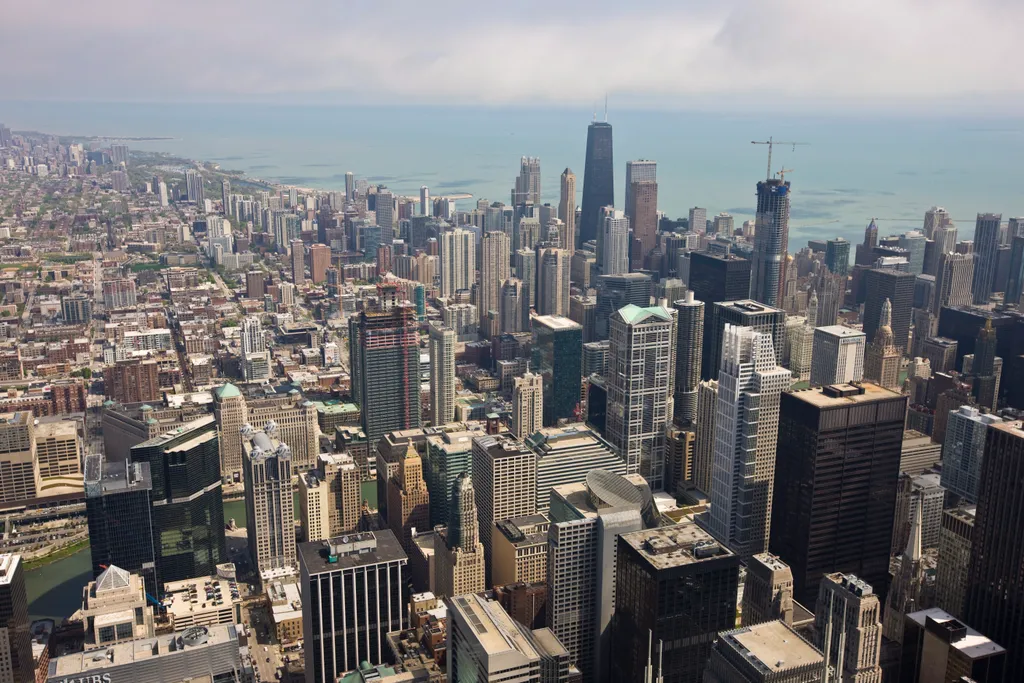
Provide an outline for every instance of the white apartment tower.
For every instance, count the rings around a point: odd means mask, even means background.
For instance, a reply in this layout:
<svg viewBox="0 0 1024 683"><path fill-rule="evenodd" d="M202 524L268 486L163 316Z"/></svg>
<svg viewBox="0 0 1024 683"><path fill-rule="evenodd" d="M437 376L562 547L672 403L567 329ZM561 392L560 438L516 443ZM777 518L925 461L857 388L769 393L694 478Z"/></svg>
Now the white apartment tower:
<svg viewBox="0 0 1024 683"><path fill-rule="evenodd" d="M475 236L473 232L461 228L457 228L453 230L444 232L439 236L438 249L440 264L440 296L447 298L453 297L459 290L470 290L475 282L476 272L476 265ZM486 312L481 310L481 319Z"/></svg>
<svg viewBox="0 0 1024 683"><path fill-rule="evenodd" d="M453 329L437 325L431 325L429 331L430 381L430 398L432 421L435 426L447 424L455 420L455 350L456 334Z"/></svg>
<svg viewBox="0 0 1024 683"><path fill-rule="evenodd" d="M528 371L521 377L515 378L513 394L513 414L512 433L516 438L525 439L533 434L543 426L543 376Z"/></svg>

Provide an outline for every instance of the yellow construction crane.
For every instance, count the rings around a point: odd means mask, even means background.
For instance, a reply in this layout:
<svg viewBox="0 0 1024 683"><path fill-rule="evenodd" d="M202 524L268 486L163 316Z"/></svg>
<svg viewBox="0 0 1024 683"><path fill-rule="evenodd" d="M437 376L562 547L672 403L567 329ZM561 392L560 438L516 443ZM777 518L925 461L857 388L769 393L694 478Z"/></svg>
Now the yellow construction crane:
<svg viewBox="0 0 1024 683"><path fill-rule="evenodd" d="M773 147L775 145L791 145L795 152L795 146L800 145L805 145L810 144L805 142L775 141L771 136L768 141L751 141L751 144L764 145L768 145L768 159L766 179L771 179L771 163Z"/></svg>
<svg viewBox="0 0 1024 683"><path fill-rule="evenodd" d="M785 181L784 177L786 173L792 172L796 169L789 169L783 168L778 171L776 175L778 175L783 182Z"/></svg>

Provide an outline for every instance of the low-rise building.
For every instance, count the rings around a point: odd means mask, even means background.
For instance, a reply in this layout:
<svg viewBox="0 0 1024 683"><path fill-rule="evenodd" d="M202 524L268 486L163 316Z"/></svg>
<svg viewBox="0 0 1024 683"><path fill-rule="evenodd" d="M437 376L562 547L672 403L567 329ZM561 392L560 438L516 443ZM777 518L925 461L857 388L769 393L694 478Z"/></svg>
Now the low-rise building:
<svg viewBox="0 0 1024 683"><path fill-rule="evenodd" d="M163 601L173 628L178 631L194 626L205 626L217 624L237 624L242 622L242 602L238 585L234 580L217 576L165 583L164 590L166 596Z"/></svg>

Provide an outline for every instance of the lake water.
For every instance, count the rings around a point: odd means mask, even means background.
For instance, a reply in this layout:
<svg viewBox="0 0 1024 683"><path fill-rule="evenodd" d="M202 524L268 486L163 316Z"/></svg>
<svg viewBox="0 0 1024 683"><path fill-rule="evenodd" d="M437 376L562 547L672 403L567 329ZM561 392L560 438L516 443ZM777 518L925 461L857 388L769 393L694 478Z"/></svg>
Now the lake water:
<svg viewBox="0 0 1024 683"><path fill-rule="evenodd" d="M26 572L26 589L30 619L34 620L46 618L53 619L58 623L81 607L82 588L92 579L90 550L87 548L74 554L33 570Z"/></svg>
<svg viewBox="0 0 1024 683"><path fill-rule="evenodd" d="M884 234L921 226L924 211L933 204L946 205L960 228L960 239L970 239L977 212L1001 212L1005 217L1024 214L1019 160L1024 154L1024 119L974 119L787 116L755 112L721 115L704 113L613 109L609 121L614 125L617 203L623 203L625 161L643 157L658 160L659 208L671 216L684 216L692 205L706 207L709 215L728 210L739 222L753 216L755 183L766 173L767 149L749 142L769 138L807 142L806 147L777 146L772 169L795 168L787 177L793 184L791 250L799 249L808 239L840 235L859 243L868 220L875 215ZM540 156L542 164L542 200L557 204L559 173L568 166L577 173L577 202L582 198L586 129L592 113L581 109L288 106L271 105L0 102L0 120L16 129L33 129L62 134L126 136L169 136L173 140L131 142L129 146L219 162L225 167L285 183L329 189L343 187L345 171L412 196L425 183L434 195L467 191L475 197L458 205L469 209L478 197L508 202L520 155Z"/></svg>

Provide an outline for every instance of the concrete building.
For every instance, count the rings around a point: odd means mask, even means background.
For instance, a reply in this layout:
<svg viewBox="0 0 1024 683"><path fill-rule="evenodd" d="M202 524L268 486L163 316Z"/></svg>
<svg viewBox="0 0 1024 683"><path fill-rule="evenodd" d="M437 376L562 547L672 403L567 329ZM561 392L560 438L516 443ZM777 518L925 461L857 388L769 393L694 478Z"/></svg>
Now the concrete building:
<svg viewBox="0 0 1024 683"><path fill-rule="evenodd" d="M608 401L606 434L610 443L618 449L627 467L627 473L640 473L655 491L663 489L665 471L665 429L672 422L675 373L676 339L676 311L659 306L643 308L628 304L610 317L609 369L607 377Z"/></svg>
<svg viewBox="0 0 1024 683"><path fill-rule="evenodd" d="M621 475L627 474L627 466L613 447L598 434L582 422L559 427L547 427L537 430L524 439L525 444L537 457L536 467L537 489L536 496L538 513L547 513L550 502L550 493L554 486L583 482L592 469L602 469Z"/></svg>
<svg viewBox="0 0 1024 683"><path fill-rule="evenodd" d="M823 654L800 637L791 627L780 621L774 620L723 632L713 647L703 677L704 683L818 683L825 680L825 663Z"/></svg>
<svg viewBox="0 0 1024 683"><path fill-rule="evenodd" d="M705 322L704 355L702 366L702 376L706 379L717 379L721 366L725 329L727 325L748 327L757 332L770 335L771 342L774 350L776 362L783 357L786 330L785 325L786 313L781 309L769 307L755 301L746 299L737 301L720 301L713 304L708 312L710 319L706 316Z"/></svg>
<svg viewBox="0 0 1024 683"><path fill-rule="evenodd" d="M493 566L492 558L493 550L492 542L496 522L503 520L536 514L536 455L522 443L506 435L483 435L473 438L471 475L475 491L479 522L480 539L484 547L488 568ZM488 580L488 585L492 585L494 581Z"/></svg>
<svg viewBox="0 0 1024 683"><path fill-rule="evenodd" d="M196 626L210 626L218 624L242 624L242 599L236 582L233 565L218 567L218 573L208 577L196 577L164 584L162 606L166 611L172 628L179 631ZM227 568L228 572L220 571Z"/></svg>
<svg viewBox="0 0 1024 683"><path fill-rule="evenodd" d="M217 423L221 474L237 481L241 479L243 470L241 428L249 421L246 400L237 387L229 382L213 390L214 402L214 411Z"/></svg>
<svg viewBox="0 0 1024 683"><path fill-rule="evenodd" d="M777 620L792 626L794 619L793 574L788 565L776 556L769 553L760 553L752 556L748 561L741 608L742 625L747 626Z"/></svg>
<svg viewBox="0 0 1024 683"><path fill-rule="evenodd" d="M866 339L863 332L844 326L832 325L813 329L813 346L810 379L810 386L819 386L857 382L863 378L864 370L864 358Z"/></svg>
<svg viewBox="0 0 1024 683"><path fill-rule="evenodd" d="M710 532L743 558L768 550L779 420L779 399L791 382L791 372L777 365L771 336L746 327L737 327L727 324L724 331L715 426L715 440L711 498L712 505L708 526ZM751 432L756 432L756 439L750 439Z"/></svg>
<svg viewBox="0 0 1024 683"><path fill-rule="evenodd" d="M965 405L950 413L946 425L945 439L942 445L942 467L941 484L949 492L970 503L977 503L986 435L990 425L1001 423L1003 419L993 415L980 413L976 407Z"/></svg>
<svg viewBox="0 0 1024 683"><path fill-rule="evenodd" d="M457 292L471 290L476 278L476 259L475 236L473 232L460 228L442 232L438 237L438 254L440 262L440 296L449 298L454 297ZM487 312L480 310L481 320Z"/></svg>
<svg viewBox="0 0 1024 683"><path fill-rule="evenodd" d="M297 286L303 286L305 279L305 250L302 240L292 240L290 259L292 274L292 283Z"/></svg>
<svg viewBox="0 0 1024 683"><path fill-rule="evenodd" d="M503 284L511 277L510 264L510 242L509 237L506 233L499 231L487 231L481 240L480 286L479 291L478 308L480 312L481 326L492 310L497 314L500 310L500 294Z"/></svg>
<svg viewBox="0 0 1024 683"><path fill-rule="evenodd" d="M615 592L615 617L612 633L615 645L611 657L612 681L638 681L642 678L651 642L673 643L671 648L659 652L659 669L664 680L677 682L700 681L713 644L719 632L731 629L736 624L736 601L739 579L739 558L691 520L674 525L622 534L617 541ZM676 596L670 600L663 596Z"/></svg>
<svg viewBox="0 0 1024 683"><path fill-rule="evenodd" d="M877 328L871 343L865 350L864 367L864 378L875 382L886 389L896 389L899 385L898 379L902 349L896 346L892 324L892 307L888 299L882 305L880 323Z"/></svg>
<svg viewBox="0 0 1024 683"><path fill-rule="evenodd" d="M633 198L630 194L630 189L635 182L657 182L657 162L652 160L632 160L626 162L626 176L624 188L626 189L625 214L628 218L633 215Z"/></svg>
<svg viewBox="0 0 1024 683"><path fill-rule="evenodd" d="M577 240L576 217L576 178L573 172L567 167L563 172L560 178L560 189L559 218L563 221L564 228L560 234L560 247L571 252L575 250Z"/></svg>
<svg viewBox="0 0 1024 683"><path fill-rule="evenodd" d="M441 596L454 596L483 591L486 587L485 578L484 549L479 539L479 523L472 481L467 471L459 476L452 493L452 503L447 527L437 532L444 544L435 544L435 556L437 593Z"/></svg>
<svg viewBox="0 0 1024 683"><path fill-rule="evenodd" d="M404 629L408 624L403 583L407 569L407 556L390 530L354 534L321 542L300 543L298 547L303 624L306 680L312 683L333 683L339 675L354 669L363 661L384 662L387 657L386 634ZM350 610L347 606L362 602L366 609Z"/></svg>
<svg viewBox="0 0 1024 683"><path fill-rule="evenodd" d="M976 508L972 506L964 506L943 511L939 542L939 559L936 569L936 605L959 619L963 615L971 557Z"/></svg>
<svg viewBox="0 0 1024 683"><path fill-rule="evenodd" d="M872 586L852 574L825 574L821 580L816 609L814 630L815 638L814 645L825 655L826 665L834 668L837 676L844 682L857 683L882 683L882 672L879 664L882 639L881 606L878 596L874 594Z"/></svg>
<svg viewBox="0 0 1024 683"><path fill-rule="evenodd" d="M431 325L428 332L430 360L430 395L431 417L434 425L442 425L454 421L455 413L455 356L456 332L450 328Z"/></svg>
<svg viewBox="0 0 1024 683"><path fill-rule="evenodd" d="M298 475L298 500L304 540L308 542L324 540L356 531L359 523L361 499L359 470L352 457L346 453L320 454L316 469Z"/></svg>
<svg viewBox="0 0 1024 683"><path fill-rule="evenodd" d="M388 494L387 513L388 526L400 541L406 552L410 552L416 530L426 530L430 528L429 506L429 493L423 475L422 460L414 444L410 441L404 455L399 462L398 472L389 478L387 490Z"/></svg>
<svg viewBox="0 0 1024 683"><path fill-rule="evenodd" d="M310 247L309 253L310 259L310 269L311 279L314 284L321 284L327 281L327 272L330 267L331 250L329 246L322 244L315 244Z"/></svg>
<svg viewBox="0 0 1024 683"><path fill-rule="evenodd" d="M598 258L598 264L601 275L616 275L629 273L629 220L621 211L617 211L609 205L602 209L603 214L600 218Z"/></svg>
<svg viewBox="0 0 1024 683"><path fill-rule="evenodd" d="M568 316L569 312L570 284L570 263L571 251L554 248L537 249L537 290L536 305L537 313L543 316Z"/></svg>
<svg viewBox="0 0 1024 683"><path fill-rule="evenodd" d="M543 423L543 378L539 375L527 371L522 377L514 378L514 384L512 408L512 434L519 439L524 439L539 429Z"/></svg>
<svg viewBox="0 0 1024 683"><path fill-rule="evenodd" d="M693 478L695 486L703 493L710 496L714 469L714 458L716 437L715 424L717 411L719 386L717 380L701 381L698 386L698 399L693 464Z"/></svg>
<svg viewBox="0 0 1024 683"><path fill-rule="evenodd" d="M974 255L947 252L940 255L938 259L938 268L936 272L935 295L932 302L931 311L935 316L939 315L943 307L962 306L969 306L972 302L972 287L975 265Z"/></svg>
<svg viewBox="0 0 1024 683"><path fill-rule="evenodd" d="M658 192L658 182L649 180L641 181L634 180L626 189L627 195L627 204L631 206L630 213L626 213L633 237L639 244L639 251L633 255L633 268L642 268L646 257L656 247L658 228L658 214L657 210Z"/></svg>
<svg viewBox="0 0 1024 683"><path fill-rule="evenodd" d="M548 561L548 537L547 533L550 523L546 515L538 514L503 520L496 523L496 531L492 540L492 585L531 584L539 582L546 582Z"/></svg>
<svg viewBox="0 0 1024 683"><path fill-rule="evenodd" d="M5 654L0 660L0 681L7 683L23 683L35 680L35 668L33 659L24 572L21 555L5 553L0 555L0 650Z"/></svg>
<svg viewBox="0 0 1024 683"><path fill-rule="evenodd" d="M562 420L577 421L579 416L580 392L582 380L582 327L568 318L561 316L540 315L532 318L533 344L531 371L541 376L543 388L543 426L554 426Z"/></svg>
<svg viewBox="0 0 1024 683"><path fill-rule="evenodd" d="M104 647L115 643L155 636L153 614L147 601L143 579L115 565L111 565L83 588L83 601L79 614L85 627L87 647Z"/></svg>
<svg viewBox="0 0 1024 683"><path fill-rule="evenodd" d="M57 420L49 419L36 420L33 439L35 452L35 460L42 495L57 495L63 493L78 493L83 485L82 461L77 422L70 420Z"/></svg>
<svg viewBox="0 0 1024 683"><path fill-rule="evenodd" d="M261 431L243 428L243 458L245 466L245 493L248 545L254 569L259 573L263 583L295 570L294 502L292 492L292 464L290 447L276 439L276 425L270 423Z"/></svg>
<svg viewBox="0 0 1024 683"><path fill-rule="evenodd" d="M702 360L705 310L704 302L695 299L692 291L687 291L684 298L673 302L672 305L676 312L677 326L675 361L674 412L673 420L677 425L684 426L692 424L697 416L698 388Z"/></svg>
<svg viewBox="0 0 1024 683"><path fill-rule="evenodd" d="M905 617L903 639L903 651L900 672L900 681L908 683L944 683L948 681L967 681L990 682L1011 680L1014 676L1007 667L1007 653L1005 648L938 607L913 612Z"/></svg>

